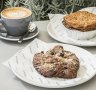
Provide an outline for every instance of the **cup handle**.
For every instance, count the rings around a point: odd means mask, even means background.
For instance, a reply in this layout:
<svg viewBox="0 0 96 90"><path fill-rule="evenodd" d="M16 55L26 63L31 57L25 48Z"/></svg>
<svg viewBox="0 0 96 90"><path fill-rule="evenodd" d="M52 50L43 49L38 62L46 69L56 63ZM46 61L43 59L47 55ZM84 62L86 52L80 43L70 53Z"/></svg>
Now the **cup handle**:
<svg viewBox="0 0 96 90"><path fill-rule="evenodd" d="M0 28L0 32L3 33L7 33L7 31L1 28L3 27L0 27ZM0 17L0 24L1 22L3 26L3 21Z"/></svg>

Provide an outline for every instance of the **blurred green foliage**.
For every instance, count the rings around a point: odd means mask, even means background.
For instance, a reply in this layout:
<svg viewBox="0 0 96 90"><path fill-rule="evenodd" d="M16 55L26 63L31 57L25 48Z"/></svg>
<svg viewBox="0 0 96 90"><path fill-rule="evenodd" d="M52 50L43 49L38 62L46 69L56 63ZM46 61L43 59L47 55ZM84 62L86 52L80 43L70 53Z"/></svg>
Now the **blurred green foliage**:
<svg viewBox="0 0 96 90"><path fill-rule="evenodd" d="M54 13L58 14L59 13L64 14L73 12L85 7L87 7L96 6L96 0L1 0L0 5L1 9L8 7L22 6L25 7L29 8L33 13L32 16L33 20L44 20L48 19L48 13Z"/></svg>

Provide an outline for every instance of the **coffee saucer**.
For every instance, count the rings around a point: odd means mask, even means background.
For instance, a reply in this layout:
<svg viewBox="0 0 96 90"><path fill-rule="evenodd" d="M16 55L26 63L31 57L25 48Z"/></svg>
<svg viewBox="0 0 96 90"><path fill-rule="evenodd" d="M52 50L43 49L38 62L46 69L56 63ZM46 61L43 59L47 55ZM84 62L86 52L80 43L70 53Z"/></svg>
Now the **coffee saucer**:
<svg viewBox="0 0 96 90"><path fill-rule="evenodd" d="M19 40L21 36L16 37L14 36L9 35L5 36L0 32L0 38L4 40L11 41L18 41ZM28 34L28 36L23 38L23 41L31 39L35 37L39 34L39 30L37 29L33 32Z"/></svg>

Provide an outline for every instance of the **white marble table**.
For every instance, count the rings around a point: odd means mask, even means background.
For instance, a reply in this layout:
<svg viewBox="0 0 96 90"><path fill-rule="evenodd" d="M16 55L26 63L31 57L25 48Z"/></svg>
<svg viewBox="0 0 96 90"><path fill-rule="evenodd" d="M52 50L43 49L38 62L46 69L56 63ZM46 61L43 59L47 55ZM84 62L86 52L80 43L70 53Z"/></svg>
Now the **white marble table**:
<svg viewBox="0 0 96 90"><path fill-rule="evenodd" d="M21 44L19 44L16 42L11 42L5 41L0 39L0 90L50 90L48 89L42 88L30 85L18 79L9 69L2 65L2 63L8 59L13 55L19 50L23 48L29 43L33 40L32 39L28 41ZM49 21L38 21L40 22L35 22L38 27L40 31L40 34L36 37L46 42L58 42L56 41L50 37L47 33L46 27ZM85 83L74 87L63 89L60 90L96 90L96 76L92 78L92 79ZM96 54L96 47L82 47L85 49L94 54ZM59 90L57 89L52 89L55 90Z"/></svg>

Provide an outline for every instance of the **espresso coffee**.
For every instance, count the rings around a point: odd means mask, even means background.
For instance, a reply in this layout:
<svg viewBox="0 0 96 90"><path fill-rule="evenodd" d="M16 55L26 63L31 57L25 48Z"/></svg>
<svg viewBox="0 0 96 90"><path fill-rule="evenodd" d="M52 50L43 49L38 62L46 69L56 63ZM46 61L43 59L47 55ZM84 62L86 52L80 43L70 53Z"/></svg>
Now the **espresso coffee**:
<svg viewBox="0 0 96 90"><path fill-rule="evenodd" d="M2 11L2 16L6 18L13 19L19 19L27 17L31 15L31 11L28 9L20 7L16 7L12 8L8 8Z"/></svg>

